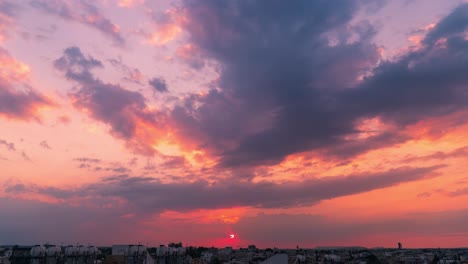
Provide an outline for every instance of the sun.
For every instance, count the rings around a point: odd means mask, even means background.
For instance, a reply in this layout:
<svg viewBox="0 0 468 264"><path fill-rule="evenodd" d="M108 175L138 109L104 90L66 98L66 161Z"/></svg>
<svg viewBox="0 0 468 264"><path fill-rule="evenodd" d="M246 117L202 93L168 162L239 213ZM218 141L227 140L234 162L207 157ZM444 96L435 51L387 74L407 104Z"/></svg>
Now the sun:
<svg viewBox="0 0 468 264"><path fill-rule="evenodd" d="M235 238L235 235L233 234L231 234L229 235L231 239Z"/></svg>

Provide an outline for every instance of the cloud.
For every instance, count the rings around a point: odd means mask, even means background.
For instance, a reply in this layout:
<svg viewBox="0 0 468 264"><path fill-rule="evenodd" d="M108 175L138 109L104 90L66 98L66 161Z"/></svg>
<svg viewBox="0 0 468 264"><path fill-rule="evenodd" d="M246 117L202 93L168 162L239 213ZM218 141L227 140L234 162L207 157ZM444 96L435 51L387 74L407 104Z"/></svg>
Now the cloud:
<svg viewBox="0 0 468 264"><path fill-rule="evenodd" d="M353 120L348 113L337 111L332 103L334 90L341 90L353 84L352 78L362 72L362 65L374 65L379 58L376 47L367 41L372 31L359 31L362 40L351 44L343 43L331 47L322 35L337 27L345 27L358 7L351 2L338 7L326 2L302 2L293 6L277 1L265 8L249 3L236 2L232 4L209 1L201 3L191 2L186 3L187 23L184 28L190 33L190 42L204 56L220 63L221 75L217 84L222 90L214 90L205 96L191 98L185 105L173 111L173 117L180 125L181 134L187 130L186 138L192 138L221 156L221 163L226 166L253 165L275 163L280 161L289 154L315 149L342 142L340 138L354 131ZM282 14L280 21L275 14Z"/></svg>
<svg viewBox="0 0 468 264"><path fill-rule="evenodd" d="M94 118L109 125L113 135L126 141L127 145L138 153L152 155L156 153L153 146L162 138L170 136L176 139L183 148L201 151L218 163L219 167L226 168L277 164L290 155L307 152L313 152L331 157L352 158L371 150L379 149L403 143L411 139L411 134L404 131L420 121L439 118L466 109L468 100L466 85L467 57L458 55L467 53L468 45L456 21L463 21L463 4L429 30L420 47L391 61L384 61L372 39L377 31L366 21L350 24L357 11L368 6L358 1L337 6L325 1L301 1L295 5L289 5L281 1L275 1L266 8L260 4L239 2L227 3L216 1L185 1L178 11L184 17L177 22L188 34L189 47L201 58L216 62L219 75L209 92L201 94L190 93L176 101L174 106L155 110L149 108L143 95L115 84L105 83L94 76L91 71L104 65L91 56L84 56L78 47L67 48L63 56L55 62L55 67L64 73L67 78L79 84L79 89L71 94L73 104ZM376 119L383 123L371 133L361 124ZM149 83L158 91L168 90L162 79L152 79ZM173 21L167 13L160 21ZM445 45L439 45L443 37ZM277 14L283 14L279 20Z"/></svg>
<svg viewBox="0 0 468 264"><path fill-rule="evenodd" d="M95 77L90 71L95 68L103 67L102 63L92 57L84 55L78 47L71 47L64 50L64 55L55 61L54 65L56 69L64 73L66 78L79 84L79 89L70 93L70 97L75 107L84 111L94 118L107 124L111 127L111 133L115 136L125 140L128 147L138 153L148 155L152 155L157 152L152 146L155 142L156 138L161 134L160 130L164 129L164 114L150 110L146 104L146 100L141 93L125 89L118 85L103 82Z"/></svg>
<svg viewBox="0 0 468 264"><path fill-rule="evenodd" d="M27 155L25 151L23 151L22 150L21 155L23 159L24 160L28 162L32 162L31 158Z"/></svg>
<svg viewBox="0 0 468 264"><path fill-rule="evenodd" d="M458 36L464 32L468 27L467 23L468 19L467 12L468 14L468 4L466 3L460 5L456 8L447 16L438 23L435 27L431 26L431 30L426 37L423 43L427 45L432 45L442 38L449 37Z"/></svg>
<svg viewBox="0 0 468 264"><path fill-rule="evenodd" d="M119 7L128 8L132 7L139 4L142 4L146 1L144 0L119 0L117 4Z"/></svg>
<svg viewBox="0 0 468 264"><path fill-rule="evenodd" d="M57 118L57 122L64 124L67 124L71 122L71 121L70 117L69 117L65 115L62 115Z"/></svg>
<svg viewBox="0 0 468 264"><path fill-rule="evenodd" d="M102 68L103 66L102 62L90 56L87 57L82 54L81 50L77 47L70 47L64 50L64 54L65 55L54 61L54 67L60 71L65 72L66 79L69 79L84 83L90 83L94 81L94 77L90 71L94 68Z"/></svg>
<svg viewBox="0 0 468 264"><path fill-rule="evenodd" d="M100 163L101 161L100 159L92 158L83 157L79 158L75 158L74 160L82 163Z"/></svg>
<svg viewBox="0 0 468 264"><path fill-rule="evenodd" d="M164 45L176 39L182 32L181 24L185 22L184 10L177 8L171 8L162 13L156 13L150 12L151 18L155 25L156 29L153 33L142 32L150 44Z"/></svg>
<svg viewBox="0 0 468 264"><path fill-rule="evenodd" d="M36 244L43 241L45 236L49 241L53 241L57 244L73 244L79 241L83 243L100 243L99 245L107 244L111 241L119 241L124 243L131 233L127 227L135 224L127 219L121 219L119 216L128 212L107 208L104 204L97 207L91 207L84 205L76 205L54 204L35 201L0 197L0 206L3 211L2 217L0 220L0 231L3 235L0 239L0 244ZM120 230L120 232L113 232L112 230ZM22 222L17 220L22 218Z"/></svg>
<svg viewBox="0 0 468 264"><path fill-rule="evenodd" d="M444 165L416 168L404 167L378 173L368 173L312 179L300 182L285 182L281 183L265 182L254 183L250 182L219 182L209 183L203 180L198 180L194 182L185 182L181 181L165 183L156 178L148 177L130 177L126 175L119 175L105 178L100 182L94 183L70 190L61 190L57 196L57 190L50 191L46 187L31 186L27 188L21 188L17 193L36 193L60 199L64 198L62 194L66 192L76 197L88 197L94 200L113 198L126 201L133 208L138 208L140 213L159 213L166 210L181 211L188 211L200 209L210 209L227 208L239 206L244 207L271 208L287 208L313 205L323 200L361 193L377 189L385 188L408 182L424 179L438 175L437 170Z"/></svg>
<svg viewBox="0 0 468 264"><path fill-rule="evenodd" d="M468 187L463 187L465 188L459 188L455 190L451 191L440 189L434 190L437 192L441 194L445 195L449 197L454 197L463 196L468 194Z"/></svg>
<svg viewBox="0 0 468 264"><path fill-rule="evenodd" d="M420 161L439 160L443 160L451 158L464 157L468 157L468 146L463 146L465 147L461 147L449 152L446 152L438 151L432 154L427 155L423 156L410 156L404 159L403 162L410 163L416 161Z"/></svg>
<svg viewBox="0 0 468 264"><path fill-rule="evenodd" d="M0 44L4 41L9 37L9 31L13 28L15 27L14 19L16 15L19 8L19 6L13 2L7 1L2 1L0 4Z"/></svg>
<svg viewBox="0 0 468 264"><path fill-rule="evenodd" d="M143 79L146 79L145 75L141 73L141 71L137 68L133 68L128 66L123 63L121 58L116 59L109 59L108 61L114 66L123 71L126 76L123 78L124 80L139 84L142 84Z"/></svg>
<svg viewBox="0 0 468 264"><path fill-rule="evenodd" d="M117 173L123 174L121 173L128 173L132 170L125 167L120 166L114 167L104 167L98 166L93 168L95 169L93 170L97 171L101 171Z"/></svg>
<svg viewBox="0 0 468 264"><path fill-rule="evenodd" d="M79 163L78 168L83 169L91 169L92 167L99 168L101 167L97 166L102 163L102 160L94 158L82 157L78 158L74 158L73 161L75 161Z"/></svg>
<svg viewBox="0 0 468 264"><path fill-rule="evenodd" d="M154 90L161 93L168 92L168 88L167 87L166 81L162 78L155 77L155 78L150 79L148 82L151 87L155 89Z"/></svg>
<svg viewBox="0 0 468 264"><path fill-rule="evenodd" d="M54 106L54 103L48 98L32 89L29 84L29 67L25 64L17 60L10 55L8 51L0 47L0 63L2 67L0 70L0 116L13 119L28 120L35 119L40 121L40 116L38 112L39 108Z"/></svg>
<svg viewBox="0 0 468 264"><path fill-rule="evenodd" d="M426 243L436 237L440 239L445 236L458 234L464 236L468 233L468 229L463 221L468 215L468 209L433 212L423 212L407 214L396 217L387 217L383 219L348 219L344 220L326 217L319 214L259 214L255 216L243 217L233 227L244 240L255 241L259 244L264 244L268 245L275 244L287 245L291 247L300 244L340 245L351 246L346 243L356 243L352 245L370 246L367 237L379 236L379 246L389 246L395 244L396 239L409 236L420 239L419 245L429 245L436 247L439 242L435 241Z"/></svg>
<svg viewBox="0 0 468 264"><path fill-rule="evenodd" d="M424 193L420 193L416 196L420 198L425 198L433 196L432 195L432 193L428 192L422 192Z"/></svg>
<svg viewBox="0 0 468 264"><path fill-rule="evenodd" d="M66 20L75 21L89 26L99 31L104 35L113 40L114 43L122 46L125 44L125 40L121 34L119 26L106 17L104 15L99 9L88 1L82 0L77 1L43 0L34 0L30 2L31 6L46 13L60 17Z"/></svg>
<svg viewBox="0 0 468 264"><path fill-rule="evenodd" d="M185 158L182 156L167 156L166 158L165 156L165 161L161 164L163 167L170 168L179 168L183 167L186 163L187 162Z"/></svg>
<svg viewBox="0 0 468 264"><path fill-rule="evenodd" d="M39 145L43 148L48 149L52 149L47 142L47 141L44 140L40 142Z"/></svg>
<svg viewBox="0 0 468 264"><path fill-rule="evenodd" d="M402 132L410 125L432 118L436 118L466 109L468 100L467 56L459 56L468 52L468 44L464 37L466 4L459 7L436 25L422 41L423 46L392 61L385 61L380 57L379 48L373 44L374 28L366 22L351 27L350 22L358 9L365 8L359 0L338 6L326 1L300 1L293 6L281 1L274 1L268 6L250 2L184 1L183 12L185 18L183 27L189 35L189 42L204 58L216 61L221 76L215 82L216 88L203 95L194 94L172 110L171 116L179 133L219 159L220 165L226 167L273 164L280 162L288 155L315 150L334 155L346 154L352 157L369 151L405 142L412 138ZM356 137L362 132L358 127L361 120L379 118L385 123L391 124L391 129L378 131L374 136L366 138ZM440 38L445 38L446 45L440 45Z"/></svg>
<svg viewBox="0 0 468 264"><path fill-rule="evenodd" d="M199 52L197 48L190 44L186 44L177 48L176 52L176 56L180 59L186 62L191 67L198 70L204 67L205 63Z"/></svg>
<svg viewBox="0 0 468 264"><path fill-rule="evenodd" d="M191 220L157 217L159 218L125 217L135 214L127 208L109 207L107 203L116 205L116 201L109 200L97 206L58 204L1 197L0 206L4 213L0 219L0 244L37 244L47 238L50 243L61 244L92 243L96 245L107 245L111 243L125 243L148 237L154 237L150 227L158 226L158 241L166 243L172 241L176 238L182 241L197 241L201 236L210 242L202 241L204 245L225 236L226 228L232 229L243 241L255 241L256 245L261 247L274 245L293 248L297 245L304 246L345 245L376 246L367 238L378 236L378 246L392 247L402 239L405 246L410 244L415 247L438 247L442 238L455 235L464 236L468 233L466 222L468 215L468 209L427 212L415 212L398 216L386 217L382 219L336 219L319 214L271 214L261 213L250 216L243 216L236 222L228 225L216 223L196 223ZM139 231L135 226L143 227L145 231Z"/></svg>
<svg viewBox="0 0 468 264"><path fill-rule="evenodd" d="M47 203L0 197L0 204L5 216L0 219L0 228L7 228L2 234L12 234L11 238L22 242L40 240L45 236L41 230L48 230L48 240L98 241L105 243L129 240L129 234L112 237L95 235L107 232L110 224L116 230L130 230L132 226L143 226L146 222L153 226L156 222L163 224L163 211L181 212L188 217L188 221L169 219L171 230L180 224L186 227L189 222L191 227L199 225L191 219L188 211L196 210L239 207L276 208L300 207L317 203L323 200L350 195L393 186L407 182L416 181L437 175L437 171L440 166L415 168L406 167L378 173L367 173L333 177L326 177L300 182L288 182L282 183L262 182L256 183L220 182L209 184L204 181L163 183L157 179L149 177L130 177L123 174L104 178L94 183L63 188L33 184L9 183L4 184L3 192L12 197L33 197L37 195L54 198ZM348 239L370 235L394 234L398 232L414 235L433 235L438 236L454 231L461 232L465 229L456 229L462 225L464 212L453 212L427 213L397 216L383 220L330 219L321 215L296 215L292 214L278 215L259 214L255 216L244 216L229 225L244 240L254 241L259 244L289 245L289 243L310 243L310 235L314 234L314 241L342 243ZM30 231L27 218L36 221L42 228ZM224 235L218 230L225 230L210 223L215 238ZM201 234L189 232L183 234L182 238L187 239ZM172 239L175 234L171 231L167 238ZM13 221L12 216L16 219L27 219L24 221ZM48 226L51 222L55 223L56 227ZM119 217L131 214L135 217ZM450 227L447 223L456 224Z"/></svg>
<svg viewBox="0 0 468 264"><path fill-rule="evenodd" d="M25 92L17 92L10 89L7 85L9 84L1 83L0 79L0 116L4 116L8 118L17 119L27 120L34 119L39 119L39 116L37 112L37 109L44 106L50 106L51 102L48 99L32 90Z"/></svg>
<svg viewBox="0 0 468 264"><path fill-rule="evenodd" d="M0 146L4 146L6 148L10 151L16 151L16 149L14 143L6 141L7 140L0 139Z"/></svg>

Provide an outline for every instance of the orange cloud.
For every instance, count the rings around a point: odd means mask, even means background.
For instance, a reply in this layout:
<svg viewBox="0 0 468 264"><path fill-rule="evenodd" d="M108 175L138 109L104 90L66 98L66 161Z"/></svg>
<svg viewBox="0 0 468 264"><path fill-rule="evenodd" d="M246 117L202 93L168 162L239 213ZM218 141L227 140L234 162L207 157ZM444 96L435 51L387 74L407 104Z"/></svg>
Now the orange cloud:
<svg viewBox="0 0 468 264"><path fill-rule="evenodd" d="M7 82L19 82L28 81L29 79L30 70L29 66L19 61L14 58L5 50L0 48L0 63L2 66L0 69L0 78Z"/></svg>
<svg viewBox="0 0 468 264"><path fill-rule="evenodd" d="M160 217L175 220L180 220L189 221L193 223L202 224L211 224L216 223L231 224L236 224L247 211L249 209L245 207L234 207L230 208L207 210L197 210L190 212L166 211L160 214Z"/></svg>
<svg viewBox="0 0 468 264"><path fill-rule="evenodd" d="M8 16L7 15L0 12L0 43L4 42L8 37L8 32L14 25L13 20Z"/></svg>
<svg viewBox="0 0 468 264"><path fill-rule="evenodd" d="M184 59L188 59L192 58L195 52L195 48L191 43L190 45L189 43L179 47L176 51L176 55L180 58Z"/></svg>
<svg viewBox="0 0 468 264"><path fill-rule="evenodd" d="M172 24L168 24L166 25L162 25L158 30L158 31L153 34L150 39L150 43L152 44L163 45L168 43L173 40L180 34L182 30L178 25Z"/></svg>
<svg viewBox="0 0 468 264"><path fill-rule="evenodd" d="M167 9L164 15L166 17L166 21L161 23L156 24L157 28L156 32L152 33L148 38L149 44L160 45L164 45L176 39L182 33L182 29L183 25L186 21L186 18L182 10L173 8L174 9Z"/></svg>
<svg viewBox="0 0 468 264"><path fill-rule="evenodd" d="M54 104L52 100L30 88L30 70L29 66L15 59L4 49L0 48L0 63L2 66L0 69L0 115L8 118L29 120L30 119L40 120L39 113L42 108L53 106Z"/></svg>
<svg viewBox="0 0 468 264"><path fill-rule="evenodd" d="M138 4L142 4L146 1L144 0L119 0L117 4L119 7L128 8L132 7Z"/></svg>

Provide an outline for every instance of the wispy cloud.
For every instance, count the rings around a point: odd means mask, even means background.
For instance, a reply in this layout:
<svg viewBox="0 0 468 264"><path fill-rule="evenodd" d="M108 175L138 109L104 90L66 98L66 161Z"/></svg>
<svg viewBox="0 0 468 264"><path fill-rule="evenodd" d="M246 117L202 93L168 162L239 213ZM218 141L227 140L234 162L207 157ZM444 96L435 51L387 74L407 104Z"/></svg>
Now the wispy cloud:
<svg viewBox="0 0 468 264"><path fill-rule="evenodd" d="M0 4L0 44L8 38L9 38L11 29L15 27L15 17L19 8L19 6L15 3L11 1L2 1Z"/></svg>
<svg viewBox="0 0 468 264"><path fill-rule="evenodd" d="M49 149L49 150L52 149L49 145L47 141L44 140L39 143L39 144L42 148Z"/></svg>
<svg viewBox="0 0 468 264"><path fill-rule="evenodd" d="M201 180L193 182L186 182L182 181L170 183L165 183L156 178L148 177L132 177L125 175L119 175L105 178L100 182L86 185L68 192L71 196L86 197L97 199L104 197L111 197L126 200L132 207L139 208L140 212L157 213L167 210L186 211L201 209L229 208L235 206L240 206L264 208L288 208L312 205L324 200L350 195L393 186L404 183L430 178L438 175L437 170L443 166L438 166L415 168L407 167L376 173L368 173L320 178L297 182L285 182L281 183L267 182L219 182L211 183ZM62 196L57 196L55 191L49 192L46 187L34 186L29 186L18 191L12 190L11 192L36 193L62 199ZM60 192L66 193L67 189Z"/></svg>
<svg viewBox="0 0 468 264"><path fill-rule="evenodd" d="M51 1L47 0L31 0L31 6L52 15L58 16L66 20L75 21L89 26L96 29L106 36L113 40L114 43L121 46L125 44L125 40L120 31L120 27L109 19L105 17L101 10L91 3L91 2L83 0L75 1L65 1L55 0Z"/></svg>
<svg viewBox="0 0 468 264"><path fill-rule="evenodd" d="M93 68L102 67L102 62L89 56L87 58L78 47L71 47L64 50L64 55L54 62L55 68L64 73L66 78L79 84L81 88L76 92L72 92L70 96L75 107L79 109L86 109L90 115L94 118L110 125L112 134L125 140L128 147L140 154L152 155L157 152L152 146L157 138L164 135L162 131L165 127L165 118L164 114L149 109L146 103L146 99L141 93L128 90L118 85L103 82L99 79L95 78L91 71Z"/></svg>
<svg viewBox="0 0 468 264"><path fill-rule="evenodd" d="M0 139L0 146L3 146L4 147L10 151L16 151L16 149L14 143L6 141L7 140Z"/></svg>

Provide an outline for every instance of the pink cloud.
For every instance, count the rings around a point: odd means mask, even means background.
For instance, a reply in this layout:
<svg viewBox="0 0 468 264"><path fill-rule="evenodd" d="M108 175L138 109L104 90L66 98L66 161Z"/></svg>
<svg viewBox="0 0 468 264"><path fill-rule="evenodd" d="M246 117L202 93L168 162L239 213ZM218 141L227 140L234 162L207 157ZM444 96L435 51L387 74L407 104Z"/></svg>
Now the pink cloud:
<svg viewBox="0 0 468 264"><path fill-rule="evenodd" d="M16 6L10 3L6 2L2 3L0 3L0 44L6 40L10 35L9 31L16 26L13 18L14 10Z"/></svg>
<svg viewBox="0 0 468 264"><path fill-rule="evenodd" d="M142 4L146 1L144 0L119 0L117 4L119 7L126 8L130 8L140 4Z"/></svg>
<svg viewBox="0 0 468 264"><path fill-rule="evenodd" d="M40 120L39 109L46 107L50 107L54 105L52 100L32 89L29 84L30 80L29 79L30 70L28 66L12 57L6 50L0 48L0 63L2 66L0 69L0 116L14 119L31 120L31 119Z"/></svg>
<svg viewBox="0 0 468 264"><path fill-rule="evenodd" d="M57 16L67 20L74 21L87 25L94 28L113 40L115 44L124 45L125 41L124 37L121 34L120 27L104 15L100 9L88 2L82 1L61 1L55 0L51 1L39 0L35 0L31 2L32 6L49 14Z"/></svg>
<svg viewBox="0 0 468 264"><path fill-rule="evenodd" d="M148 34L147 39L150 44L159 45L165 45L179 37L183 31L183 25L188 22L183 9L176 8L172 8L167 10L162 14L155 15L151 12L150 14L154 16L154 22L157 29L152 33Z"/></svg>

